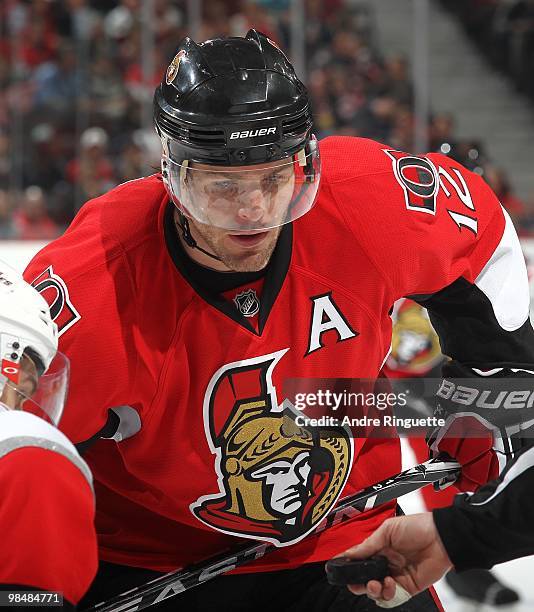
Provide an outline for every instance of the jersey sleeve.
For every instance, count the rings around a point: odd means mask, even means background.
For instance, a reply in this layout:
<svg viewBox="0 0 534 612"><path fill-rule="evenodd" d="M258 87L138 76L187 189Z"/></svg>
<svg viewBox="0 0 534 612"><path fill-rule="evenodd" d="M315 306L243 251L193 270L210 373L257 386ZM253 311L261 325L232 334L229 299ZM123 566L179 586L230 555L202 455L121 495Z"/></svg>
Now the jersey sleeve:
<svg viewBox="0 0 534 612"><path fill-rule="evenodd" d="M510 218L484 180L441 153L415 157L378 144L366 145L367 169L365 173L349 178L334 180L330 188L356 239L361 243L377 272L377 281L384 284L389 304L402 297L411 296L428 309L444 354L463 363L478 366L531 368L534 364L534 333L529 318L529 293L526 267L518 238Z"/></svg>
<svg viewBox="0 0 534 612"><path fill-rule="evenodd" d="M491 482L481 488L473 495L458 495L452 507L434 510L433 514L435 523L443 543L451 560L458 571L474 568L490 568L495 564L534 554L534 525L532 518L534 511L534 497L532 493L534 486L534 448L522 451L505 469L497 480Z"/></svg>
<svg viewBox="0 0 534 612"><path fill-rule="evenodd" d="M102 234L99 217L88 203L65 234L39 252L29 264L24 274L25 279L37 289L49 303L52 316L59 329L59 350L70 358L71 373L68 398L61 422L60 427L73 442L77 443L88 440L103 428L107 421L109 409L114 406L129 405L132 401L137 360L133 344L133 324L135 303L132 278L120 243Z"/></svg>
<svg viewBox="0 0 534 612"><path fill-rule="evenodd" d="M33 447L23 447L13 451L0 459L0 526L2 533L2 545L0 549L0 587L7 586L61 592L69 603L75 605L87 591L96 573L97 567L97 543L94 525L94 501L92 489L78 468L68 458L50 450Z"/></svg>

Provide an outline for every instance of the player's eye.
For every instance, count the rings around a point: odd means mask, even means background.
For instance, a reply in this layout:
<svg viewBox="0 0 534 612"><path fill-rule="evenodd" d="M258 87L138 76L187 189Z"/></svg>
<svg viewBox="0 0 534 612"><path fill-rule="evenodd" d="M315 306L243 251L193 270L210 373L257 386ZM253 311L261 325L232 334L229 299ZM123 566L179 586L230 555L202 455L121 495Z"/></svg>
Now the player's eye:
<svg viewBox="0 0 534 612"><path fill-rule="evenodd" d="M262 179L262 190L268 192L273 192L288 182L289 176L285 173L280 172L278 173L274 173L267 176Z"/></svg>
<svg viewBox="0 0 534 612"><path fill-rule="evenodd" d="M206 188L209 195L216 197L228 198L237 196L238 190L238 185L236 181L228 180L223 180L219 181L210 182Z"/></svg>

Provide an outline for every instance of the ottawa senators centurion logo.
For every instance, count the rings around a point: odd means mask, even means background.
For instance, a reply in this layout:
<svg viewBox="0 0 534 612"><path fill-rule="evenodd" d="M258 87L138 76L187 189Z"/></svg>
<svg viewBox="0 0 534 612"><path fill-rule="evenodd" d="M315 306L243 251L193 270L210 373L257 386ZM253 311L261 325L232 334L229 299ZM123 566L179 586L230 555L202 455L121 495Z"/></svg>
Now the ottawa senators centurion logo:
<svg viewBox="0 0 534 612"><path fill-rule="evenodd" d="M174 81L178 74L179 69L181 60L186 54L185 50L180 50L174 57L168 67L166 73L166 84L169 85Z"/></svg>
<svg viewBox="0 0 534 612"><path fill-rule="evenodd" d="M427 313L421 305L407 299L396 305L395 319L392 336L392 351L387 364L396 371L415 376L428 373L433 368L443 361L438 335L433 328Z"/></svg>
<svg viewBox="0 0 534 612"><path fill-rule="evenodd" d="M204 421L207 440L216 457L215 466L218 475L219 491L199 498L191 507L193 514L204 523L222 532L247 538L264 540L279 546L286 546L299 541L314 529L336 502L343 489L352 465L353 449L350 433L343 428L306 429L295 424L295 417L299 414L287 399L279 406L272 380L273 371L286 349L269 355L229 364L218 370L209 382L204 401Z"/></svg>

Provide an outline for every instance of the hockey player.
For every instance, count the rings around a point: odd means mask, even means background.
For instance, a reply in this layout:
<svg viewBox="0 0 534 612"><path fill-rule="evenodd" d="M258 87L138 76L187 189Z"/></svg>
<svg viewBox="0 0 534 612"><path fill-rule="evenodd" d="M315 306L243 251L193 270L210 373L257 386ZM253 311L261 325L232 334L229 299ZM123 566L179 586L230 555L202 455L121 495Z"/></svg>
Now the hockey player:
<svg viewBox="0 0 534 612"><path fill-rule="evenodd" d="M393 574L382 582L372 581L365 585L353 585L349 587L352 592L359 594L366 593L373 599L380 600L382 605L397 598L399 603L408 597L423 590L440 578L453 566L460 571L476 568L490 568L496 564L534 554L534 531L531 518L534 512L534 448L521 450L497 479L483 486L473 495L460 495L456 497L454 505L428 513L396 518L388 520L364 543L345 552L345 556L355 559L363 559L378 554L387 556ZM403 596L398 595L399 585L404 591Z"/></svg>
<svg viewBox="0 0 534 612"><path fill-rule="evenodd" d="M180 605L189 610L296 610L367 609L367 598L346 601L348 590L327 586L322 562L346 549L346 541L360 542L397 511L392 502L313 537L308 537L338 499L401 470L399 440L376 437L354 440L348 428L299 428L283 382L289 378L376 378L390 349L392 304L403 295L417 295L438 318L437 330L456 370L482 389L489 383L472 368L521 368L534 363L534 332L527 322L528 298L525 266L511 221L483 180L442 155L413 156L369 140L354 138L313 139L309 100L289 61L274 43L253 29L245 38L216 39L200 44L183 39L155 95L155 122L163 147L161 174L131 181L84 205L66 233L35 256L24 274L51 304L60 335L60 346L72 361L71 393L62 428L76 443L95 439L106 425L116 422L115 432L94 443L85 456L94 473L101 566L86 603L99 601L163 572L183 567L231 547L239 538L263 539L280 547L275 553L180 596ZM466 482L481 483L496 475L497 466L491 446L470 453L468 444L456 448ZM409 604L420 610L437 610L437 605L427 592Z"/></svg>
<svg viewBox="0 0 534 612"><path fill-rule="evenodd" d="M61 416L67 391L69 370L67 358L57 352L57 327L51 318L46 301L12 269L0 261L0 345L1 349L0 396L0 529L3 537L0 552L0 591L25 592L18 601L5 599L6 604L31 607L31 598L40 593L45 597L40 604L58 605L59 595L44 596L41 591L59 592L63 597L63 610L73 609L90 585L97 569L97 546L94 525L94 501L91 475L88 467L69 440L56 427Z"/></svg>

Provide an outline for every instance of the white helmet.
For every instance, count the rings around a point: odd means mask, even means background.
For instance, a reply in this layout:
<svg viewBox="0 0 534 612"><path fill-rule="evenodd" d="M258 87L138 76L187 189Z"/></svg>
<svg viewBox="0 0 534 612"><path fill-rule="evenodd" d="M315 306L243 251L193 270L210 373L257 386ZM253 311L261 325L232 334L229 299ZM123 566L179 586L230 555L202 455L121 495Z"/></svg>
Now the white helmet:
<svg viewBox="0 0 534 612"><path fill-rule="evenodd" d="M40 378L36 389L29 397L19 390L19 394L24 396L24 409L38 414L57 424L62 412L67 390L69 369L67 357L57 352L58 344L57 325L52 321L48 304L36 290L23 280L22 275L0 260L0 397L5 390L6 384L13 389L17 388L23 355L30 358L34 364Z"/></svg>

